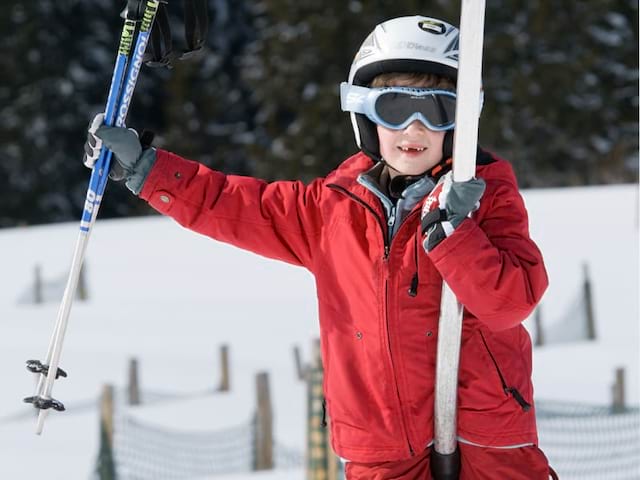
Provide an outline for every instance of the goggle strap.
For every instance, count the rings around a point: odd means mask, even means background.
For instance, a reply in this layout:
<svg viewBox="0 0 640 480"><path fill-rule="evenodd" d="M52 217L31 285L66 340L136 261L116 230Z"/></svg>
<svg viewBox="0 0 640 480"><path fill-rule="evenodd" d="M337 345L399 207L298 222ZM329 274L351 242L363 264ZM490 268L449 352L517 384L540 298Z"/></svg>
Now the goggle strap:
<svg viewBox="0 0 640 480"><path fill-rule="evenodd" d="M350 84L346 82L341 82L340 89L341 107L342 111L349 111L349 112L365 114L365 101L371 89L368 88Z"/></svg>

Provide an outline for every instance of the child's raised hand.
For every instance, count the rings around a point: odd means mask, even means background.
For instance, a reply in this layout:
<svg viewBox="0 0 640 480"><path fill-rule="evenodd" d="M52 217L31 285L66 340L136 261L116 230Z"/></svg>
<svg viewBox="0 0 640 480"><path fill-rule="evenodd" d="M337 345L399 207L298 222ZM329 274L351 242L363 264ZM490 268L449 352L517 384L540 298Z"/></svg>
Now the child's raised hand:
<svg viewBox="0 0 640 480"><path fill-rule="evenodd" d="M452 182L452 171L441 177L436 186L424 201L421 217L421 229L423 236L423 246L427 252L433 250L442 240L450 235L462 222L471 213L479 207L479 202L485 190L485 181L480 178L475 178L462 182Z"/></svg>
<svg viewBox="0 0 640 480"><path fill-rule="evenodd" d="M134 129L122 127L112 127L104 124L104 114L100 113L94 117L89 126L86 142L84 146L85 153L82 161L88 168L94 168L103 145L113 152L113 160L110 165L109 178L118 181L125 180L126 185L133 193L138 194L149 171L155 162L155 150L149 147L154 135L148 131L143 131L141 139Z"/></svg>

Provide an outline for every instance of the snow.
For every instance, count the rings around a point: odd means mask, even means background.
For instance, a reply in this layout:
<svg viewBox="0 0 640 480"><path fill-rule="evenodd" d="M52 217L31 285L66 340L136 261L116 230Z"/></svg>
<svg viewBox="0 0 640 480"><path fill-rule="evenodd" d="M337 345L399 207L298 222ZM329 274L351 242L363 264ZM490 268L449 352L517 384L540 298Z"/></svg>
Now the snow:
<svg viewBox="0 0 640 480"><path fill-rule="evenodd" d="M88 301L74 303L61 362L69 377L55 383L54 396L64 402L69 411L49 414L43 435L36 437L34 412L20 400L34 391L34 377L25 371L24 361L33 358L43 359L56 316L60 297L36 306L19 302L32 289L35 264L41 264L44 281L65 278L77 234L77 223L0 230L3 273L0 277L0 371L4 390L0 398L0 478L34 479L46 474L49 479L90 478L98 449L97 398L105 382L124 388L129 357L138 357L142 390L174 395L175 399L128 409L132 416L171 429L208 432L247 424L254 412L255 374L266 370L270 375L276 441L289 448L305 451L305 385L296 378L292 347L300 346L304 360L309 361L312 339L318 336L314 278L304 270L262 258L188 232L164 217L97 221L87 253ZM581 286L583 261L588 264L593 286L597 341L539 347L534 351L534 379L537 399L574 401L602 405L609 404L615 367L624 366L627 372L627 402L636 405L640 402L638 379L640 333L638 299L638 187L634 185L524 191L533 237L544 252L551 283L542 303L545 323L562 317ZM230 346L231 392L214 392L219 382L218 347L224 343ZM273 480L304 478L302 470L216 476L225 480Z"/></svg>
<svg viewBox="0 0 640 480"><path fill-rule="evenodd" d="M611 397L610 389L616 367L626 367L628 402L639 404L639 359L640 327L638 271L639 264L638 247L638 186L629 185L613 187L588 187L564 189L544 189L525 192L525 199L530 216L531 234L543 252L550 280L550 286L541 303L544 321L552 324L554 319L562 316L581 286L584 262L588 265L593 288L597 341L593 342L545 346L536 350L534 357L534 384L538 397L550 400L568 400L602 404L609 404ZM527 325L532 330L533 325L528 320Z"/></svg>

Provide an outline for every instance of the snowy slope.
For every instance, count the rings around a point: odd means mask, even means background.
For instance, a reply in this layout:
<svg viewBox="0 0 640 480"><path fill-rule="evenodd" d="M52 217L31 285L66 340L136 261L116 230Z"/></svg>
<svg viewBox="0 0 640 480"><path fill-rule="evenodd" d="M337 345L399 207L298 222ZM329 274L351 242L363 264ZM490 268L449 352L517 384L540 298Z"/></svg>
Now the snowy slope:
<svg viewBox="0 0 640 480"><path fill-rule="evenodd" d="M530 215L531 235L539 245L544 255L551 284L541 303L544 321L550 324L556 319L563 316L581 287L583 262L588 265L592 282L597 341L545 346L536 350L534 358L534 383L538 398L581 401L608 405L611 397L610 389L616 367L627 368L628 401L639 404L640 322L638 272L639 263L638 214L638 187L633 185L612 187L591 187L526 191L525 199ZM526 324L533 331L532 321Z"/></svg>
<svg viewBox="0 0 640 480"><path fill-rule="evenodd" d="M178 401L138 408L135 415L171 428L208 431L247 423L253 411L255 373L264 370L270 372L277 441L289 447L304 448L305 386L295 378L292 347L298 344L309 359L311 339L317 336L316 307L313 279L305 270L273 262L188 232L166 218L152 217L143 219L98 222L92 235L87 258L87 275L90 301L75 303L61 362L70 378L57 382L53 394L67 405L69 412L50 414L42 437L34 436L35 420L20 398L31 394L35 379L23 369L25 359L44 357L60 298L39 306L20 303L32 286L34 265L41 264L45 281L65 278L77 232L76 223L0 231L2 270L0 277L0 371L4 390L0 398L0 478L34 479L48 471L48 479L89 478L98 446L97 413L92 405L105 381L123 387L129 356L139 357L143 389L189 395L187 403ZM560 318L580 286L583 262L589 262L593 284L598 342L543 347L535 351L535 381L537 398L608 404L614 367L627 366L628 402L639 404L638 367L639 326L638 317L638 192L636 185L525 191L533 236L544 252L552 284L543 301L545 319ZM232 390L228 395L211 393L218 382L217 347L226 342L231 347ZM303 478L302 473L250 475L252 479ZM243 475L223 478L243 480Z"/></svg>

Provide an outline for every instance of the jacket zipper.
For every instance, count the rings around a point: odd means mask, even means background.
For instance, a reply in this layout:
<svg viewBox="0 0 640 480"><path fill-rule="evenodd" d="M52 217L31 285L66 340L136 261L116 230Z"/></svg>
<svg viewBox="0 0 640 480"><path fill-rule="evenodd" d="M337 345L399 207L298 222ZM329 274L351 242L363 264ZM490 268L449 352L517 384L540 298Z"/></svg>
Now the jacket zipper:
<svg viewBox="0 0 640 480"><path fill-rule="evenodd" d="M367 203L359 197L349 191L343 187L336 184L328 184L327 187L331 188L344 194L361 205L372 214L379 224L383 233L384 251L384 259L387 259L390 251L390 247L388 237L386 234L385 223L375 210Z"/></svg>
<svg viewBox="0 0 640 480"><path fill-rule="evenodd" d="M389 357L392 368L397 398L401 416L402 424L410 455L414 456L415 454L410 441L405 416L402 410L400 391L399 388L391 347L391 342L388 309L388 281L389 277L388 258L388 252L384 258L385 278L384 288L385 290L385 321L387 337L387 344Z"/></svg>
<svg viewBox="0 0 640 480"><path fill-rule="evenodd" d="M479 332L486 350L490 357L494 365L500 379L504 393L507 395L511 395L525 412L529 411L531 408L531 404L529 404L515 387L509 387L506 382L499 367L495 358L489 348L483 333L480 330Z"/></svg>
<svg viewBox="0 0 640 480"><path fill-rule="evenodd" d="M405 416L403 412L400 397L400 392L396 375L393 357L391 350L391 342L389 330L388 303L388 279L389 275L388 262L390 251L390 243L388 231L389 225L385 228L385 223L375 210L361 198L341 186L334 184L328 184L327 186L343 193L364 207L373 214L380 226L383 234L384 252L383 256L385 281L384 284L385 306L384 310L385 316L385 322L387 337L387 348L392 370L399 410L400 414L406 442L411 456L416 455L410 441ZM394 220L392 216L389 218Z"/></svg>
<svg viewBox="0 0 640 480"><path fill-rule="evenodd" d="M408 290L408 295L411 297L416 297L418 292L419 277L418 272L419 268L418 261L418 236L417 232L414 236L414 263L415 271L411 281L410 287Z"/></svg>

